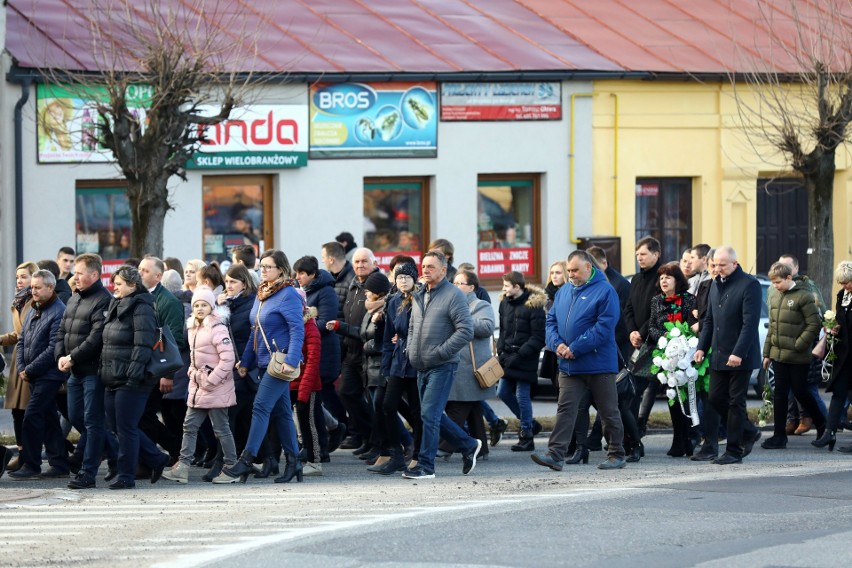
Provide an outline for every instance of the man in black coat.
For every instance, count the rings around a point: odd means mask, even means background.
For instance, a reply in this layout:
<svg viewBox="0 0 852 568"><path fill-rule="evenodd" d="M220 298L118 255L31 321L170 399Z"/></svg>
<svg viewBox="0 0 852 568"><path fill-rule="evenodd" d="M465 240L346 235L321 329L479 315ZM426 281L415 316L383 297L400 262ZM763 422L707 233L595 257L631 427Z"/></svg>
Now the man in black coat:
<svg viewBox="0 0 852 568"><path fill-rule="evenodd" d="M616 291L619 301L621 316L616 326L615 332L616 342L625 361L629 360L632 349L626 322L625 310L629 301L631 289L631 284L624 276L608 264L606 253L601 247L593 246L586 251L593 256L604 270L606 278Z"/></svg>
<svg viewBox="0 0 852 568"><path fill-rule="evenodd" d="M41 269L32 274L31 286L33 305L26 315L16 348L16 369L21 380L28 383L31 393L23 421L21 454L23 465L19 470L9 473L11 478L21 480L42 477L53 478L68 477L69 469L57 409L56 394L67 379L67 375L58 369L53 356L57 334L65 307L55 293L56 279L51 272ZM50 468L42 475L42 444L47 451Z"/></svg>
<svg viewBox="0 0 852 568"><path fill-rule="evenodd" d="M95 488L95 480L105 445L109 451L109 460L114 468L117 457L118 446L114 436L106 430L104 399L105 388L98 374L103 343L102 335L105 318L112 296L104 287L101 280L102 261L99 255L88 253L77 256L75 264L76 293L72 296L65 311L57 337L55 355L60 371L72 373L67 383L68 399L68 411L70 422L80 433L80 440L75 454L81 461L78 474L67 486L72 489Z"/></svg>
<svg viewBox="0 0 852 568"><path fill-rule="evenodd" d="M365 283L370 274L377 271L372 250L365 248L357 248L353 256L354 278L352 278L343 308L343 318L327 322L326 327L337 332L343 339L344 355L341 374L341 381L338 394L349 416L348 430L353 434L340 445L340 449L350 449L354 446L358 455L370 452L371 410L365 397L365 387L366 383L363 367L363 341L360 335L361 324L367 311L365 304L366 298Z"/></svg>
<svg viewBox="0 0 852 568"><path fill-rule="evenodd" d="M662 263L661 258L661 245L657 239L647 236L638 241L635 250L635 254L640 271L634 275L630 283L630 295L624 311L625 321L629 335L629 340L633 348L640 349L647 338L649 325L651 298L657 293L658 271ZM638 419L640 405L642 401L643 394L648 385L648 376L634 375L636 392L631 410ZM644 430L644 422L639 422L640 430Z"/></svg>
<svg viewBox="0 0 852 568"><path fill-rule="evenodd" d="M520 421L519 442L511 447L512 451L533 451L536 427L530 395L532 385L537 383L539 354L545 344L545 307L548 298L542 289L526 285L524 276L515 270L503 275L503 293L499 307L499 318L500 330L497 346L498 357L505 373L499 384L498 395Z"/></svg>
<svg viewBox="0 0 852 568"><path fill-rule="evenodd" d="M324 244L322 247L321 259L327 271L331 274L335 281L334 288L338 298L338 319L343 319L343 311L350 285L355 275L353 266L346 258L346 254L343 247L340 243L332 241Z"/></svg>
<svg viewBox="0 0 852 568"><path fill-rule="evenodd" d="M710 290L709 305L702 327L698 349L695 354L695 361L700 364L710 348L710 371L711 375L709 401L720 416L727 416L727 445L725 454L712 462L721 465L739 463L749 453L761 434L748 419L746 413L746 396L752 371L761 366L761 349L758 332L762 300L761 286L757 279L745 273L737 262L736 252L729 246L723 246L716 249L713 259L718 278ZM713 450L716 434L711 430L705 432L705 446L700 453L709 455Z"/></svg>

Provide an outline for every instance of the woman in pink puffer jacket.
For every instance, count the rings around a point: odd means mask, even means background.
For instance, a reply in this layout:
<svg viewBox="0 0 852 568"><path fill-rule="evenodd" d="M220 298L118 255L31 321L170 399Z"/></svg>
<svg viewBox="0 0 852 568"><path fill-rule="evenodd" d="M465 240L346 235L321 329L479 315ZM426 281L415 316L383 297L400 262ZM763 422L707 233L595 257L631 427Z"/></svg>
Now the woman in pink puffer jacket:
<svg viewBox="0 0 852 568"><path fill-rule="evenodd" d="M194 291L191 304L192 314L187 323L191 353L190 365L188 370L189 384L187 403L187 412L183 428L183 439L179 460L174 466L163 473L163 477L181 483L187 483L190 466L195 450L198 431L207 416L211 419L214 432L221 446L224 455L223 460L226 466L235 464L237 459L234 439L228 422L228 407L236 405L236 399L233 372L236 360L228 324L229 311L224 306L218 306L212 290L205 286L198 286ZM220 473L212 483L232 483L238 479Z"/></svg>

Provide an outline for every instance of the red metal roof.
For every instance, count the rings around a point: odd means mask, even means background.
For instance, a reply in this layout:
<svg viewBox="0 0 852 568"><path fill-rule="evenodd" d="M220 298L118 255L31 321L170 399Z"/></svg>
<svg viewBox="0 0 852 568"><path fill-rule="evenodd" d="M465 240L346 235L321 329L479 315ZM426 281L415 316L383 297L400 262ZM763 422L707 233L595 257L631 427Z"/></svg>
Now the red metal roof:
<svg viewBox="0 0 852 568"><path fill-rule="evenodd" d="M796 49L798 36L805 44L838 33L834 63L849 69L852 5L849 0L145 0L106 0L104 6L131 4L135 22L144 28L154 25L141 8L147 1L205 17L207 25L220 32L232 58L232 70L324 74L369 73L431 73L553 71L696 73L765 70L797 72L796 61L788 52ZM46 67L95 70L99 59L92 56L88 14L78 0L7 0L6 48L23 68ZM228 13L226 29L208 12ZM119 66L133 67L118 54ZM794 15L805 23L796 29ZM107 17L95 16L103 25Z"/></svg>

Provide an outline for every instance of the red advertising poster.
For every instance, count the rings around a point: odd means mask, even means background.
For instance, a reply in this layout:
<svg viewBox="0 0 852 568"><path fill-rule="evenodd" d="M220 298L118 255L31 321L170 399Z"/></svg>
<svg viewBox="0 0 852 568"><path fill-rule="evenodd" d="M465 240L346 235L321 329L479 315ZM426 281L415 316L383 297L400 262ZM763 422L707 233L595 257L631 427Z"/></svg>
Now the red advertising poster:
<svg viewBox="0 0 852 568"><path fill-rule="evenodd" d="M102 276L101 274L102 283L107 290L112 293L113 287L111 280L112 275L119 267L123 265L125 261L120 259L118 260L104 260L102 264Z"/></svg>
<svg viewBox="0 0 852 568"><path fill-rule="evenodd" d="M524 248L500 249L478 249L478 275L482 278L498 278L509 271L516 271L526 275L532 275L534 271L534 256L532 247Z"/></svg>
<svg viewBox="0 0 852 568"><path fill-rule="evenodd" d="M385 251L374 253L379 267L383 272L388 273L391 260L396 256L401 254L409 256L413 258L418 267L418 274L420 271L421 255L421 251Z"/></svg>

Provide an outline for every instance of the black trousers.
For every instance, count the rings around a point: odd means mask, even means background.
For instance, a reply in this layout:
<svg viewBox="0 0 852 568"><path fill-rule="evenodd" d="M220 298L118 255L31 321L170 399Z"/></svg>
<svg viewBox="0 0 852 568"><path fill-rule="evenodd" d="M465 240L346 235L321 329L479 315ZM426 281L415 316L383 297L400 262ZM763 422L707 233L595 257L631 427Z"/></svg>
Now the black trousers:
<svg viewBox="0 0 852 568"><path fill-rule="evenodd" d="M349 416L349 430L360 436L365 443L370 441L371 421L371 412L365 394L366 390L364 386L363 368L361 362L343 364L340 388L338 393L341 401Z"/></svg>
<svg viewBox="0 0 852 568"><path fill-rule="evenodd" d="M743 440L752 438L756 435L757 429L747 418L746 407L746 397L752 370L734 371L721 371L711 370L709 401L720 417L725 417L727 425L727 440L726 453L742 458L743 450Z"/></svg>
<svg viewBox="0 0 852 568"><path fill-rule="evenodd" d="M417 459L422 438L422 426L419 391L416 378L389 377L384 398L384 402L381 408L384 420L384 427L389 448L393 450L401 446L398 414L402 414L413 430L414 449L413 459Z"/></svg>
<svg viewBox="0 0 852 568"><path fill-rule="evenodd" d="M444 411L450 419L460 427L466 430L471 437L482 440L482 447L479 454L480 457L488 455L488 440L482 413L482 406L480 401L448 401ZM453 452L459 449L452 447ZM442 441L442 445L450 445Z"/></svg>
<svg viewBox="0 0 852 568"><path fill-rule="evenodd" d="M774 405L774 436L781 439L786 439L786 417L789 403L788 399L791 389L794 396L813 420L819 431L825 428L826 419L822 414L818 405L809 391L808 379L810 364L793 364L774 361L773 366L775 374Z"/></svg>

